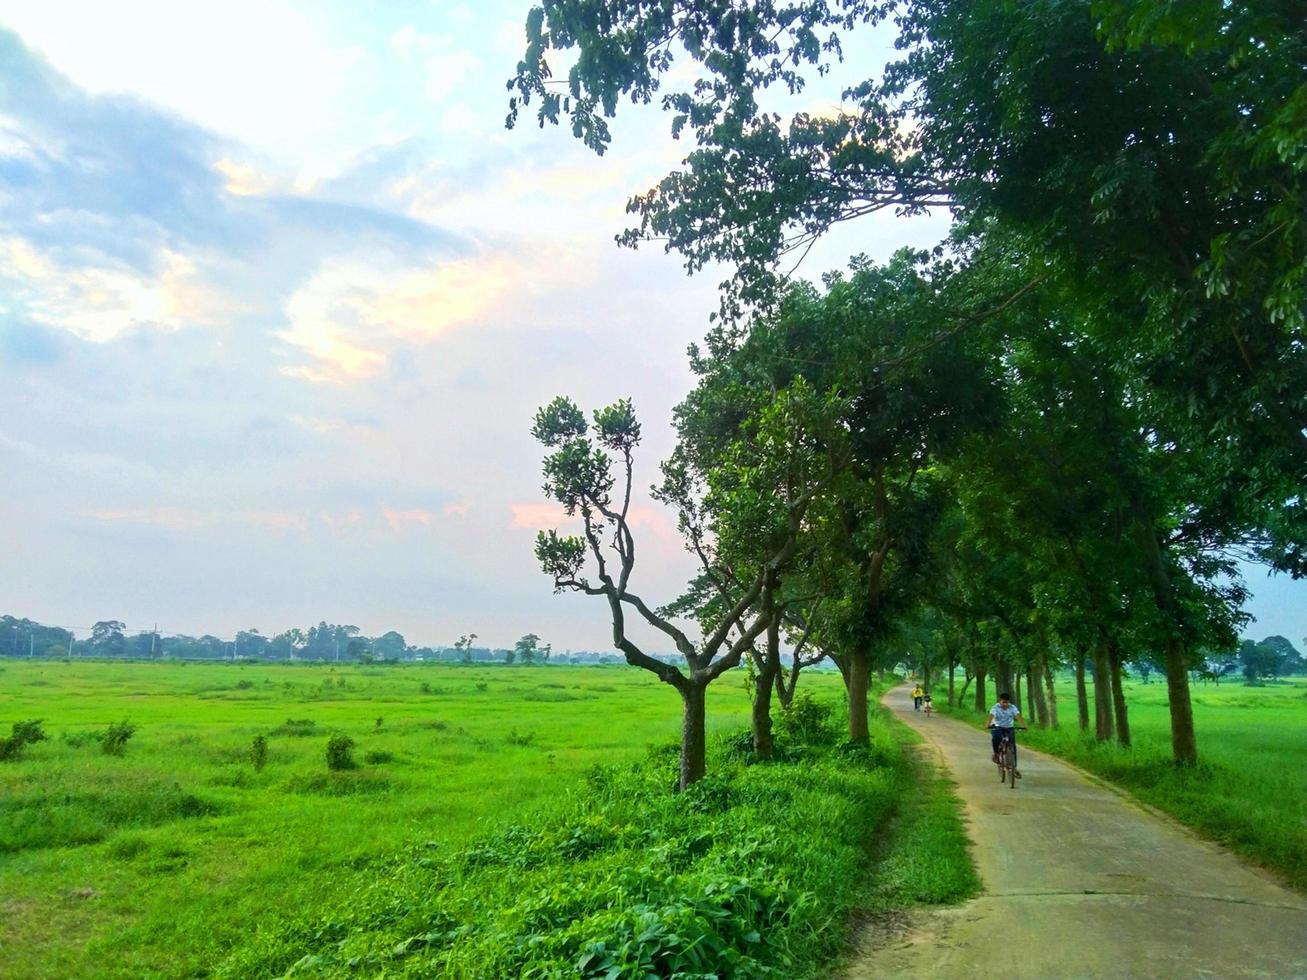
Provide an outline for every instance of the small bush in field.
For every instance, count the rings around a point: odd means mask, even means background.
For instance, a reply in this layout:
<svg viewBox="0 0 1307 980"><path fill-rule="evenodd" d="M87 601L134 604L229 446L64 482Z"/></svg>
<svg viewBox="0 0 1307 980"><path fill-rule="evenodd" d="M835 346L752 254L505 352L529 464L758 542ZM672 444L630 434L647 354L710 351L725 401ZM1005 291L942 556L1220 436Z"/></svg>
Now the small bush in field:
<svg viewBox="0 0 1307 980"><path fill-rule="evenodd" d="M253 689L255 685L253 681L248 679L242 679L236 683L236 689L245 690Z"/></svg>
<svg viewBox="0 0 1307 980"><path fill-rule="evenodd" d="M365 753L364 758L365 763L372 765L378 765L394 762L394 756L392 752L381 750L374 750Z"/></svg>
<svg viewBox="0 0 1307 980"><path fill-rule="evenodd" d="M10 760L17 759L26 745L45 740L46 736L41 727L41 719L13 722L10 736L0 739L0 760Z"/></svg>
<svg viewBox="0 0 1307 980"><path fill-rule="evenodd" d="M310 719L288 719L285 723L272 730L270 734L274 735L293 736L302 737L316 734L316 723Z"/></svg>
<svg viewBox="0 0 1307 980"><path fill-rule="evenodd" d="M119 756L124 754L126 744L133 736L137 730L136 726L129 721L124 721L110 724L106 730L100 735L102 750L107 754Z"/></svg>
<svg viewBox="0 0 1307 980"><path fill-rule="evenodd" d="M339 771L353 769L357 767L352 755L352 750L355 743L350 737L342 734L337 734L330 737L327 744L326 753L327 766L331 770Z"/></svg>
<svg viewBox="0 0 1307 980"><path fill-rule="evenodd" d="M251 761L253 766L256 771L260 771L265 767L268 755L268 740L266 735L262 734L257 734L253 739L251 747Z"/></svg>

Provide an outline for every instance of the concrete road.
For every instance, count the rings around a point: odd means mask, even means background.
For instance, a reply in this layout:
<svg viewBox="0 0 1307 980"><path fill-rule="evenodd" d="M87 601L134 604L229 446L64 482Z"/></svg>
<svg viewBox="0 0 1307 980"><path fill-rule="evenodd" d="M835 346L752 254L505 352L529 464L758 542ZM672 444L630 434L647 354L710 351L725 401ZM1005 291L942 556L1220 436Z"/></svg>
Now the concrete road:
<svg viewBox="0 0 1307 980"><path fill-rule="evenodd" d="M907 685L888 692L883 701L896 715L926 737L930 749L959 786L984 895L958 908L917 912L893 929L882 923L867 926L859 941L860 953L845 975L848 980L890 977L1101 978L1307 978L1307 899L1281 886L1227 852L1046 755L1019 748L1019 767L1024 776L1014 791L1001 783L990 757L988 733L957 721L914 713Z"/></svg>

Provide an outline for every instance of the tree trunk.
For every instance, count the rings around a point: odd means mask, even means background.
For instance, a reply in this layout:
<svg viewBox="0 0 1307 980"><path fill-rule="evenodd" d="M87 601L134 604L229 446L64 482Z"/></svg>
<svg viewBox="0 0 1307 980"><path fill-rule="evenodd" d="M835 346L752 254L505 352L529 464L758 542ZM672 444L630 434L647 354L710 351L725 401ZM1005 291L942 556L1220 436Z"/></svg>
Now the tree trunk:
<svg viewBox="0 0 1307 980"><path fill-rule="evenodd" d="M1015 688L1013 702L1020 708L1022 704L1022 681L1021 672L1017 671L1014 676Z"/></svg>
<svg viewBox="0 0 1307 980"><path fill-rule="evenodd" d="M1142 495L1137 491L1131 495L1131 506L1137 539L1143 554L1143 562L1151 583L1157 608L1167 622L1171 632L1163 646L1171 720L1173 756L1179 765L1195 765L1198 759L1189 689L1187 649L1182 638L1185 615L1176 598L1153 516Z"/></svg>
<svg viewBox="0 0 1307 980"><path fill-rule="evenodd" d="M977 664L975 671L976 690L975 691L975 707L978 712L987 712L989 707L986 697L986 673L983 665Z"/></svg>
<svg viewBox="0 0 1307 980"><path fill-rule="evenodd" d="M1089 725L1089 718L1085 674L1085 658L1082 651L1077 653L1075 667L1079 731L1084 732L1088 731Z"/></svg>
<svg viewBox="0 0 1307 980"><path fill-rule="evenodd" d="M948 660L947 702L951 707L954 702L955 685L954 676L956 661L952 653L950 653Z"/></svg>
<svg viewBox="0 0 1307 980"><path fill-rule="evenodd" d="M705 749L706 742L705 729L706 683L692 678L680 688L683 704L683 719L679 786L682 790L702 778L706 772Z"/></svg>
<svg viewBox="0 0 1307 980"><path fill-rule="evenodd" d="M1042 664L1042 656L1029 669L1027 675L1027 687L1038 725L1045 728L1049 727L1048 709L1041 684Z"/></svg>
<svg viewBox="0 0 1307 980"><path fill-rule="evenodd" d="M1044 683L1046 690L1046 700L1050 726L1054 730L1059 728L1055 682L1053 674L1048 662L1046 653L1042 653L1040 659Z"/></svg>
<svg viewBox="0 0 1307 980"><path fill-rule="evenodd" d="M869 741L868 713L868 694L870 677L869 652L865 647L855 646L849 656L849 668L847 676L847 688L849 707L849 738L851 742L862 743Z"/></svg>
<svg viewBox="0 0 1307 980"><path fill-rule="evenodd" d="M1113 721L1111 699L1111 669L1105 643L1099 641L1094 648L1094 659L1093 682L1095 706L1095 736L1098 741L1110 741L1113 736Z"/></svg>
<svg viewBox="0 0 1307 980"><path fill-rule="evenodd" d="M1194 765L1197 761L1196 742L1188 681L1186 652L1182 641L1178 637L1168 639L1164 648L1168 694L1170 709L1174 760L1181 765Z"/></svg>
<svg viewBox="0 0 1307 980"><path fill-rule="evenodd" d="M781 669L779 654L779 619L774 619L767 631L766 645L755 681L753 695L751 723L754 753L758 759L772 759L774 742L772 732L771 705L772 691Z"/></svg>
<svg viewBox="0 0 1307 980"><path fill-rule="evenodd" d="M758 759L772 759L774 743L770 710L772 690L775 684L777 669L765 663L763 669L759 672L753 694L752 713L751 721L754 753Z"/></svg>
<svg viewBox="0 0 1307 980"><path fill-rule="evenodd" d="M1012 694L1012 679L1010 666L1004 657L1000 656L996 661L995 670L996 698L1005 693Z"/></svg>
<svg viewBox="0 0 1307 980"><path fill-rule="evenodd" d="M1130 747L1131 741L1126 702L1123 691L1122 682L1123 675L1120 651L1113 648L1111 655L1111 688L1115 720L1117 741L1121 746Z"/></svg>

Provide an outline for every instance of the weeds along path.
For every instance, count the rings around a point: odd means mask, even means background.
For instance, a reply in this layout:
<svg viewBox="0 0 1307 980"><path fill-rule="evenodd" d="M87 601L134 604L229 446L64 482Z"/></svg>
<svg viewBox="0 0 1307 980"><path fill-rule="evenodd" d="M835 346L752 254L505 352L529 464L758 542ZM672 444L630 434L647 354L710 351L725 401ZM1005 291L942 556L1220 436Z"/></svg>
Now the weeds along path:
<svg viewBox="0 0 1307 980"><path fill-rule="evenodd" d="M920 911L900 930L871 925L860 939L861 949L845 975L846 980L915 976L980 976L1005 963L1019 976L1038 978L1299 978L1307 976L1307 900L1241 863L1236 857L1048 756L1020 747L1021 780L1015 791L1000 783L990 757L988 733L954 720L915 713L907 685L890 690L882 700L896 716L922 734L957 783L984 892L959 908Z"/></svg>

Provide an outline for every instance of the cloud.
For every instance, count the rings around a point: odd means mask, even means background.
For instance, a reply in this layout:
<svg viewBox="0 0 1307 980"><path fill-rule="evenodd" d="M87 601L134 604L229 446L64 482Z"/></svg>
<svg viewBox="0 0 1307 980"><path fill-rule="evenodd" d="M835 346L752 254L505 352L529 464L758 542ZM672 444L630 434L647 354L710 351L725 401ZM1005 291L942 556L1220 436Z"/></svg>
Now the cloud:
<svg viewBox="0 0 1307 980"><path fill-rule="evenodd" d="M398 530L407 525L420 525L426 527L430 526L437 516L433 512L420 508L401 510L385 507L382 512L387 524L394 530Z"/></svg>
<svg viewBox="0 0 1307 980"><path fill-rule="evenodd" d="M110 341L143 329L174 331L193 325L230 324L242 315L275 314L303 268L309 275L329 257L366 247L429 262L467 252L464 240L390 206L297 192L294 178L259 168L245 148L133 97L91 94L79 89L32 52L9 30L0 31L0 201L0 286L11 301L9 313L27 322L64 329L87 340ZM329 346L330 357L364 371L374 361L361 346Z"/></svg>
<svg viewBox="0 0 1307 980"><path fill-rule="evenodd" d="M561 505L554 502L524 502L510 504L513 527L534 530L545 528L557 528L564 524L575 523L576 519L567 517Z"/></svg>
<svg viewBox="0 0 1307 980"><path fill-rule="evenodd" d="M362 257L330 259L288 299L285 311L289 326L279 337L294 349L310 358L308 362L284 367L282 372L318 383L343 383L376 376L386 367L389 352L402 343L430 343L453 327L471 321L494 304L515 277L513 268L506 258L490 255L483 258L439 262L429 267L383 268Z"/></svg>
<svg viewBox="0 0 1307 980"><path fill-rule="evenodd" d="M44 326L62 328L86 340L106 341L137 328L148 327L169 331L191 324L202 324L233 312L231 304L200 280L194 262L168 248L160 251L156 268L145 272L123 263L104 264L59 262L51 253L39 251L25 240L11 236L0 240L0 278L11 296L22 304L28 318Z"/></svg>

